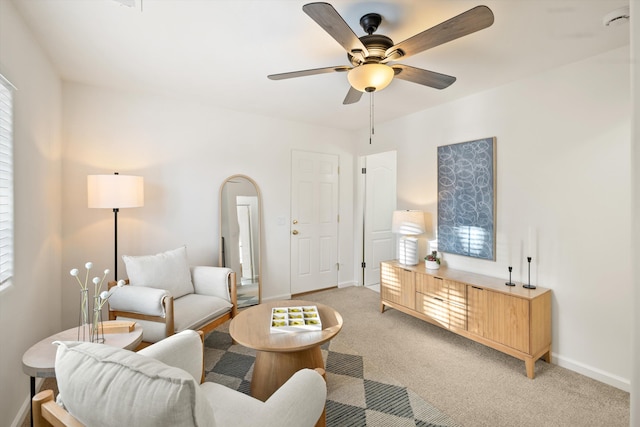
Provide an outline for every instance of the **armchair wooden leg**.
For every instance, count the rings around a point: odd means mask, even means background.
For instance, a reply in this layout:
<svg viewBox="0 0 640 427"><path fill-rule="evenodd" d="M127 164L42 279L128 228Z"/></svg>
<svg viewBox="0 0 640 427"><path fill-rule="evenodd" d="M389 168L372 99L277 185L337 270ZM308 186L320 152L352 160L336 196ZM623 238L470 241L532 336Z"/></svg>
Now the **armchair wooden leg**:
<svg viewBox="0 0 640 427"><path fill-rule="evenodd" d="M201 384L205 382L205 375L204 358L204 354L203 356L203 360L202 373L200 383ZM203 345L203 353L204 351L204 332L202 331L197 331L199 335Z"/></svg>
<svg viewBox="0 0 640 427"><path fill-rule="evenodd" d="M61 426L70 427L85 427L79 421L57 404L54 400L53 390L44 390L37 394L32 400L32 410L34 426L37 427Z"/></svg>
<svg viewBox="0 0 640 427"><path fill-rule="evenodd" d="M39 427L51 425L43 418L42 411L42 405L47 402L53 400L53 390L45 390L32 398L32 426Z"/></svg>
<svg viewBox="0 0 640 427"><path fill-rule="evenodd" d="M326 427L326 404L320 417L315 425L315 427ZM315 371L319 373L323 378L326 383L326 373L324 369L320 368L316 368Z"/></svg>

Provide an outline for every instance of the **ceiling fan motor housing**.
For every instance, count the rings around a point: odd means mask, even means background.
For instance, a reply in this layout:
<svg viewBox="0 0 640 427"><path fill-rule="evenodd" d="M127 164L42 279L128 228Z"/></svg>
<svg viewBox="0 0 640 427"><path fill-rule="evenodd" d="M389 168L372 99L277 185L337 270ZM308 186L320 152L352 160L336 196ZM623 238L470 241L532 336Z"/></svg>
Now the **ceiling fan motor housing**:
<svg viewBox="0 0 640 427"><path fill-rule="evenodd" d="M359 38L367 49L369 54L365 59L364 63L370 63L372 62L377 63L384 59L386 50L394 45L393 40L384 35L378 34L369 34L371 35L366 35ZM350 62L355 66L361 65L363 62L360 58L353 56L350 52L347 55Z"/></svg>

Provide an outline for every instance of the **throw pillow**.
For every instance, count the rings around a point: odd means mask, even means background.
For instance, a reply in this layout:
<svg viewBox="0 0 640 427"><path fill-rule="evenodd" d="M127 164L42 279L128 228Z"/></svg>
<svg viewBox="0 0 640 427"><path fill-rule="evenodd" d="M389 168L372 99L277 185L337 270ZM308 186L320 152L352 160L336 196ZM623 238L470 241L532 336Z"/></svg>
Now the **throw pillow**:
<svg viewBox="0 0 640 427"><path fill-rule="evenodd" d="M122 257L125 264L130 285L135 286L145 286L169 291L175 299L187 294L193 293L194 289L191 278L190 269L187 261L186 248L187 247L183 246L179 248L154 255L138 256L131 256L125 255Z"/></svg>
<svg viewBox="0 0 640 427"><path fill-rule="evenodd" d="M212 410L191 374L178 368L172 367L154 359L129 351L102 344L83 342L56 342L58 346L55 365L57 381L60 393L59 397L68 411L86 425L95 427L108 426L191 426L214 425Z"/></svg>

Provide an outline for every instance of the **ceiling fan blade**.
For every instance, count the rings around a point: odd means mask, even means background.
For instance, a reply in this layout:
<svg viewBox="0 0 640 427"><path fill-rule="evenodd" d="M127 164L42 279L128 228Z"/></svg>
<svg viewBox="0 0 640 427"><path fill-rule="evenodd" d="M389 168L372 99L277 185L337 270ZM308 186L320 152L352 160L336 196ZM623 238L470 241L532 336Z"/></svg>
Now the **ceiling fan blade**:
<svg viewBox="0 0 640 427"><path fill-rule="evenodd" d="M394 60L416 54L426 50L432 48L491 26L494 21L494 16L491 10L485 6L478 6L424 31L389 48L385 54L388 60Z"/></svg>
<svg viewBox="0 0 640 427"><path fill-rule="evenodd" d="M267 77L272 80L281 80L286 79L306 76L320 74L336 72L342 72L347 71L351 69L351 67L341 66L331 66L333 67L328 67L290 72L268 75Z"/></svg>
<svg viewBox="0 0 640 427"><path fill-rule="evenodd" d="M340 44L346 51L357 57L363 58L368 56L368 50L353 31L338 13L333 6L327 3L318 2L316 3L310 3L303 6L303 11L309 16Z"/></svg>
<svg viewBox="0 0 640 427"><path fill-rule="evenodd" d="M456 81L455 77L406 65L400 64L394 64L392 67L396 73L395 78L397 78L423 85L438 89L442 89L446 88Z"/></svg>
<svg viewBox="0 0 640 427"><path fill-rule="evenodd" d="M357 90L350 86L349 90L343 102L344 106L345 105L356 103L361 99L363 92Z"/></svg>

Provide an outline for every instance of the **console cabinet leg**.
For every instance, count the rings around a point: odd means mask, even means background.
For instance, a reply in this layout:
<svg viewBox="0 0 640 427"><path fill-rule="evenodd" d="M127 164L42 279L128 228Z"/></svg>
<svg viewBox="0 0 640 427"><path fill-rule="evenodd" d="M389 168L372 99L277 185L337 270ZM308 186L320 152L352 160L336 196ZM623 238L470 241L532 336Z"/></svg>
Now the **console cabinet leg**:
<svg viewBox="0 0 640 427"><path fill-rule="evenodd" d="M530 379L534 379L535 375L535 361L533 357L529 357L525 359L525 364L526 368L527 376Z"/></svg>

